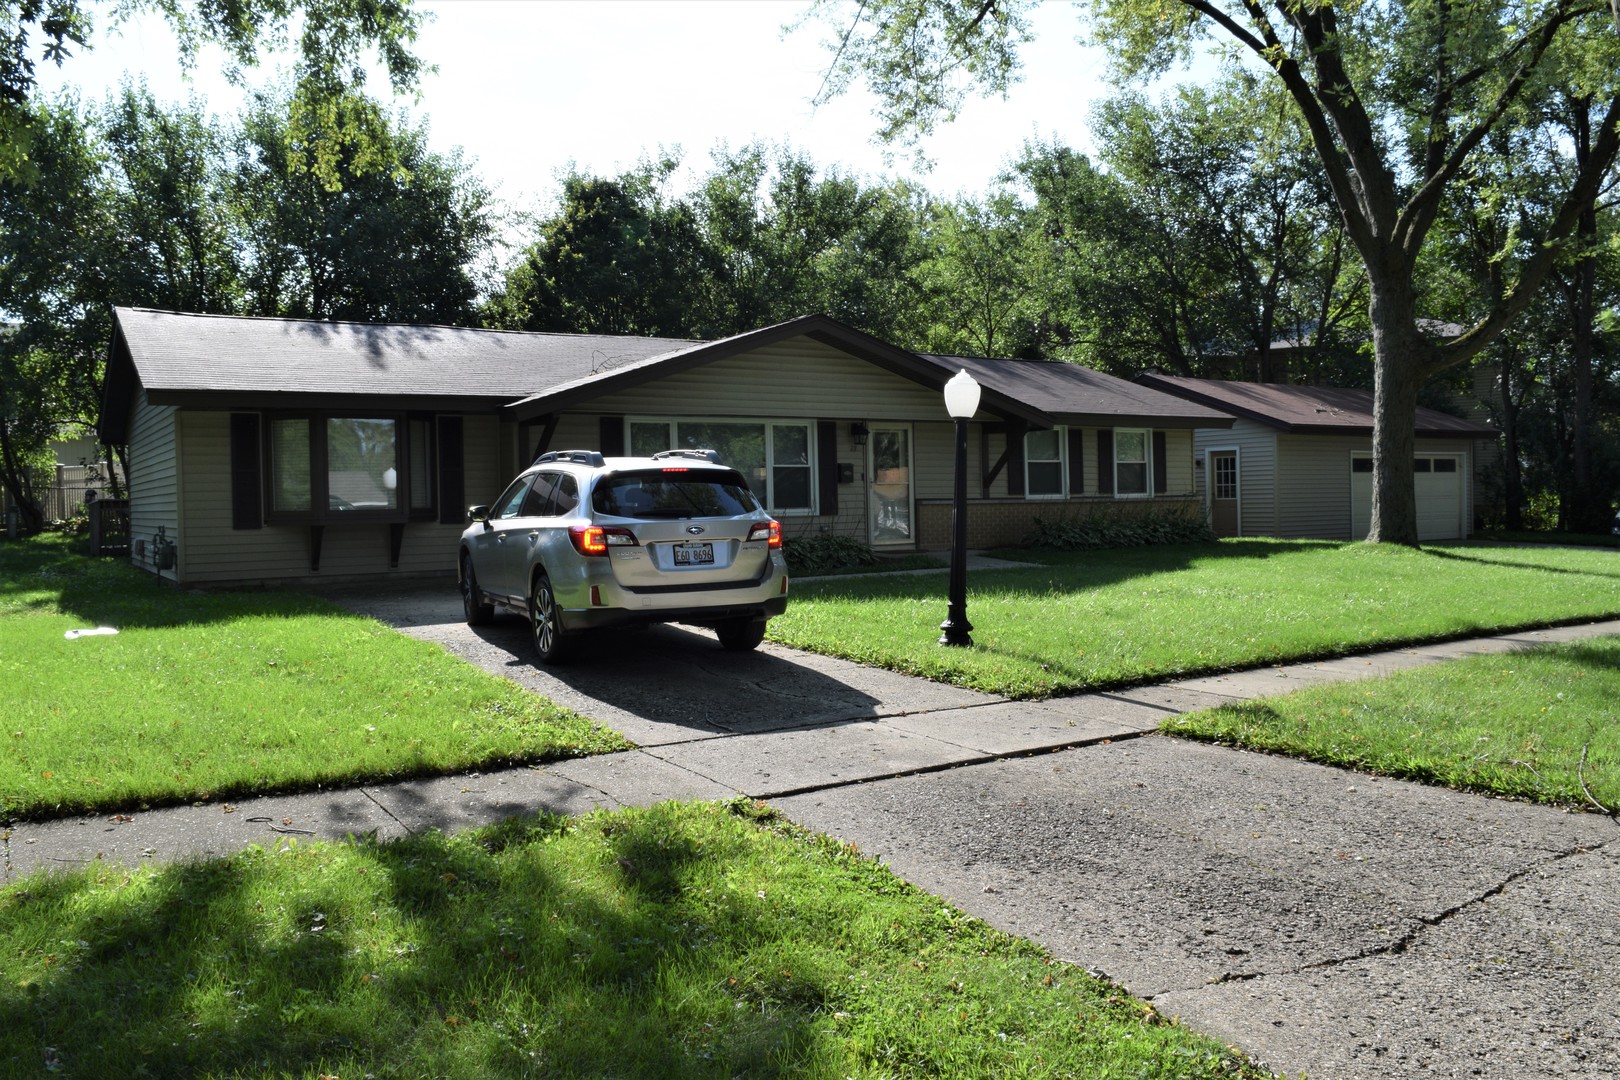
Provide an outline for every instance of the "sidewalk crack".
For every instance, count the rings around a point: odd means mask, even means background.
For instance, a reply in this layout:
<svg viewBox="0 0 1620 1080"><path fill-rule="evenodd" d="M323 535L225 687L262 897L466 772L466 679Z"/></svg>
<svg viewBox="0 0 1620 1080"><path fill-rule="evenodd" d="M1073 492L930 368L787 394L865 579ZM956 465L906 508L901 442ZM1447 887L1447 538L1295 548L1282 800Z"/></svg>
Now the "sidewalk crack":
<svg viewBox="0 0 1620 1080"><path fill-rule="evenodd" d="M1427 932L1443 925L1458 916L1502 894L1513 884L1571 857L1604 850L1615 841L1603 841L1595 844L1583 843L1561 851L1510 874L1499 882L1477 894L1433 915L1412 917L1412 928L1391 943L1282 970L1235 973L1223 973L1202 985L1209 986L1244 982L1278 976L1283 977L1332 968L1376 957L1393 957L1403 955ZM1200 989L1204 987L1178 988L1182 992Z"/></svg>
<svg viewBox="0 0 1620 1080"><path fill-rule="evenodd" d="M414 836L418 834L410 825L393 813L389 807L372 794L371 790L367 788L361 788L361 793L391 819L397 823L409 835Z"/></svg>

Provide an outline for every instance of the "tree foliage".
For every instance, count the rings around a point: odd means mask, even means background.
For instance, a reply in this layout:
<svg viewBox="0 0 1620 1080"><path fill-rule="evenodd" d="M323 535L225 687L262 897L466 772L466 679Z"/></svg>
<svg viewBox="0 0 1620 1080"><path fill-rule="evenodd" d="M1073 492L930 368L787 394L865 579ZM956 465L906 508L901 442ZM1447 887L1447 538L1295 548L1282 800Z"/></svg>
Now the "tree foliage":
<svg viewBox="0 0 1620 1080"><path fill-rule="evenodd" d="M36 132L29 103L35 86L38 62L64 65L77 51L92 48L95 19L99 14L115 22L143 13L158 13L177 34L182 65L190 68L204 44L218 44L228 57L228 76L239 78L242 68L255 65L261 53L293 47L292 32L297 27L296 70L310 102L331 103L366 85L365 58L374 52L385 66L395 92L414 87L423 65L411 50L422 21L408 0L122 0L112 3L83 0L4 0L4 23L0 25L0 178L28 181L37 179L40 162L30 153ZM296 123L330 137L342 133L342 116L319 106L299 114ZM312 169L329 181L335 176L327 162L315 161Z"/></svg>

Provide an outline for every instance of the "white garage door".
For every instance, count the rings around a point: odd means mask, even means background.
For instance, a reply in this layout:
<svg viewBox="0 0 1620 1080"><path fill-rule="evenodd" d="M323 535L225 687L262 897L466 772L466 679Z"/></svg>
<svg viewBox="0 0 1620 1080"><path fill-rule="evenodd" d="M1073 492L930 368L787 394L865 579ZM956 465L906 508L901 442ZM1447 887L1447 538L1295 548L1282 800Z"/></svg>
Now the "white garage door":
<svg viewBox="0 0 1620 1080"><path fill-rule="evenodd" d="M1464 537L1463 507L1462 454L1418 454L1414 462L1419 541L1458 539ZM1372 463L1371 454L1353 454L1351 465L1351 496L1352 538L1364 539L1370 530L1371 513Z"/></svg>

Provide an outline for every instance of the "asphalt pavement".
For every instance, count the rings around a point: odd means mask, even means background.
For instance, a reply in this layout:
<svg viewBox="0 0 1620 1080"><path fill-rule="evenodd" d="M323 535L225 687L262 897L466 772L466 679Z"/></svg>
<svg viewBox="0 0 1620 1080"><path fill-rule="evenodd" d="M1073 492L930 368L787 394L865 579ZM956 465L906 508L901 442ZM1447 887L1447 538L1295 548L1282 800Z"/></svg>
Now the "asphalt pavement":
<svg viewBox="0 0 1620 1080"><path fill-rule="evenodd" d="M296 838L373 833L385 840L432 828L451 830L545 809L559 813L742 794L769 801L795 821L855 843L912 882L1153 1002L1157 1010L1238 1046L1278 1073L1319 1077L1620 1077L1620 829L1611 818L1473 795L1164 737L1155 730L1166 715L1319 683L1376 676L1449 658L1620 632L1620 621L1504 635L1025 704L769 645L752 654L724 653L706 631L663 626L616 638L614 647L548 671L530 663L525 623L507 616L476 630L464 626L452 586L351 590L332 597L624 733L639 749L550 765L119 815L16 824L0 849L5 877L102 858L128 863L221 854Z"/></svg>

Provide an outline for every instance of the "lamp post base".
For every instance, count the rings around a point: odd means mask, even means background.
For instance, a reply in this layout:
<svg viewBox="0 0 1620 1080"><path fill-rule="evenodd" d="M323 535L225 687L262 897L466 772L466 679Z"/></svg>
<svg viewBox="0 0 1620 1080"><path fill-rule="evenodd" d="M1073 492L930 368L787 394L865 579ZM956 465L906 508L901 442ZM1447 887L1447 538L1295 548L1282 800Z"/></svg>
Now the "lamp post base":
<svg viewBox="0 0 1620 1080"><path fill-rule="evenodd" d="M972 646L972 641L970 633L973 627L964 614L959 615L951 614L939 627L943 631L938 644L952 646Z"/></svg>

